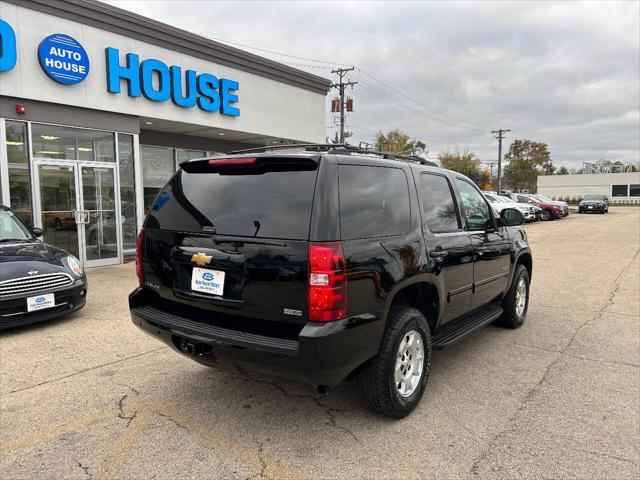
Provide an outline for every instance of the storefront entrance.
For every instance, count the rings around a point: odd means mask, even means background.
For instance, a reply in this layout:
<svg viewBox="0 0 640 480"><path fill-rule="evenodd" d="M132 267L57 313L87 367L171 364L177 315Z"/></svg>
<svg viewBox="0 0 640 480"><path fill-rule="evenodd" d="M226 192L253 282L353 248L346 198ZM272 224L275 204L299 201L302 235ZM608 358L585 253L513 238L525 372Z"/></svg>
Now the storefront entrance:
<svg viewBox="0 0 640 480"><path fill-rule="evenodd" d="M43 241L68 251L78 257L85 267L89 267L116 264L120 262L122 241L120 224L119 197L116 167L115 163L48 160L35 159L33 172L34 182L35 225L44 230Z"/></svg>

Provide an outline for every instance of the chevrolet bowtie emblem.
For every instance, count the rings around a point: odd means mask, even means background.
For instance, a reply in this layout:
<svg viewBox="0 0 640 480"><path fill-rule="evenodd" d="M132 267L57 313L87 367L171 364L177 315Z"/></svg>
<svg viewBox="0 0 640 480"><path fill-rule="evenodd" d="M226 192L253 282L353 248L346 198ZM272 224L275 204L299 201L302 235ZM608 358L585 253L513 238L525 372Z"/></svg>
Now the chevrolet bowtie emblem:
<svg viewBox="0 0 640 480"><path fill-rule="evenodd" d="M208 264L212 261L212 256L209 256L204 253L200 252L196 253L198 254L195 254L191 257L191 261L199 266L203 266Z"/></svg>

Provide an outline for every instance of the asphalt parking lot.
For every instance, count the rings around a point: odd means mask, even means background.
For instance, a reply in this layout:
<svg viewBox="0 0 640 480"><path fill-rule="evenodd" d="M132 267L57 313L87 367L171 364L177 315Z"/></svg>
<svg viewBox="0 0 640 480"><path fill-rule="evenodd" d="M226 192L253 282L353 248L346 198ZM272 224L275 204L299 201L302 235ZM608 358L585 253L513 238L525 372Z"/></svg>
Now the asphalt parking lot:
<svg viewBox="0 0 640 480"><path fill-rule="evenodd" d="M611 208L608 215L574 215L559 221L533 224L526 227L534 256L532 291L527 323L514 332L490 326L448 349L435 352L428 389L418 409L401 422L375 417L360 405L355 385L346 383L323 397L305 385L234 370L219 371L204 367L184 358L136 329L129 320L126 296L136 283L133 264L89 270L90 291L87 308L65 319L0 335L0 477L10 479L302 478L639 478L640 466L640 208Z"/></svg>

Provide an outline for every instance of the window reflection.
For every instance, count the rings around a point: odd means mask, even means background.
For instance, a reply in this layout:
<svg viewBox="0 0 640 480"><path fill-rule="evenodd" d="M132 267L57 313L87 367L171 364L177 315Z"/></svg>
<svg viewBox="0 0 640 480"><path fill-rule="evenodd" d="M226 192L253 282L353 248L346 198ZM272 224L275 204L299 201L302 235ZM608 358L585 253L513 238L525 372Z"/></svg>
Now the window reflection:
<svg viewBox="0 0 640 480"><path fill-rule="evenodd" d="M30 226L33 226L31 201L31 192L28 153L27 124L22 122L6 120L5 124L6 128L6 145L8 161L9 190L11 206L15 214L25 223Z"/></svg>
<svg viewBox="0 0 640 480"><path fill-rule="evenodd" d="M170 148L141 145L141 159L143 175L144 207L146 215L156 196L175 172L174 150Z"/></svg>
<svg viewBox="0 0 640 480"><path fill-rule="evenodd" d="M115 162L114 133L60 126L40 124L32 123L33 154L35 158L49 158L61 160L75 160L92 161Z"/></svg>
<svg viewBox="0 0 640 480"><path fill-rule="evenodd" d="M118 134L118 151L121 204L121 222L123 245L123 249L135 249L136 245L137 226L136 217L136 205L135 188L134 155L133 136L126 134Z"/></svg>

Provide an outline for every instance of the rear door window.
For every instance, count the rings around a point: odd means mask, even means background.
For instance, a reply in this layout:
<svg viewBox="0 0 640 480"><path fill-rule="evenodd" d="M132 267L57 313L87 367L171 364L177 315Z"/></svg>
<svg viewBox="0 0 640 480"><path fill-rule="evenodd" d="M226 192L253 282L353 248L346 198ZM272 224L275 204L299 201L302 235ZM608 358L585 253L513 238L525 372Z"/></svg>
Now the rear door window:
<svg viewBox="0 0 640 480"><path fill-rule="evenodd" d="M410 226L410 204L407 178L405 173L402 169L390 167L380 167L353 165L339 165L340 220L342 239L346 240L400 235L408 233Z"/></svg>
<svg viewBox="0 0 640 480"><path fill-rule="evenodd" d="M423 213L429 230L433 233L440 233L456 231L461 229L460 221L449 182L444 176L440 175L424 173L420 175L420 192L422 201Z"/></svg>
<svg viewBox="0 0 640 480"><path fill-rule="evenodd" d="M206 231L220 235L308 240L311 212L318 165L312 168L288 171L263 171L259 173L235 172L230 170L224 174L213 172L190 173L180 170L170 181L158 196L150 212L145 227L177 231L196 232Z"/></svg>

